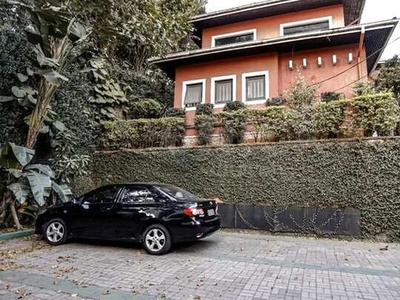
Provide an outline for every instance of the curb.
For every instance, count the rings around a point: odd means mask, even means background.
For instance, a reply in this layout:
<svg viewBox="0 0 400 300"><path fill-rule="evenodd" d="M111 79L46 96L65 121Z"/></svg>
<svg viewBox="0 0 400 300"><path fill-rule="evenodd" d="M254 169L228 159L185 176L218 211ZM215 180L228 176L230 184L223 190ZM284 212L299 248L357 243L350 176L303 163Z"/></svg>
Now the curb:
<svg viewBox="0 0 400 300"><path fill-rule="evenodd" d="M8 233L0 234L0 241L8 240L17 238L26 237L34 234L35 230L31 229L27 230L25 230Z"/></svg>

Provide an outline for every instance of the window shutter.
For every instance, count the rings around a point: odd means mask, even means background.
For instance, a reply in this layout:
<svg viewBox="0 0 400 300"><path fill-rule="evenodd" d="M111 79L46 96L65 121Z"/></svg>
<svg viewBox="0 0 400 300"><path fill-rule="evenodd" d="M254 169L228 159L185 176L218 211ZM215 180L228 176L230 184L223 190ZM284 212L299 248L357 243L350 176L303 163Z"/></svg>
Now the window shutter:
<svg viewBox="0 0 400 300"><path fill-rule="evenodd" d="M186 90L185 98L184 102L185 106L193 106L196 104L200 104L202 101L203 85L204 84L201 83L197 84L187 85Z"/></svg>
<svg viewBox="0 0 400 300"><path fill-rule="evenodd" d="M265 90L266 90L265 83L265 76L258 76L254 77L248 77L247 80L247 99L245 99L249 101L254 100L258 100L265 99L266 95Z"/></svg>
<svg viewBox="0 0 400 300"><path fill-rule="evenodd" d="M225 103L233 100L233 80L229 79L231 80L227 80L219 81L215 82L215 103Z"/></svg>
<svg viewBox="0 0 400 300"><path fill-rule="evenodd" d="M329 21L321 21L323 22L308 23L310 24L292 26L284 28L284 35L291 35L304 33L308 32L319 31L329 30Z"/></svg>

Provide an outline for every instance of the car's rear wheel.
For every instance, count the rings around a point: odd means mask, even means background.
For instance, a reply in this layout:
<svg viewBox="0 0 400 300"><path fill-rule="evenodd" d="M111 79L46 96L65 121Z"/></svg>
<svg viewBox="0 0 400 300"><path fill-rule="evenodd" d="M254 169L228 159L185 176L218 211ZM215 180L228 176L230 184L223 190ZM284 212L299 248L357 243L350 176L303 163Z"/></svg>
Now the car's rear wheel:
<svg viewBox="0 0 400 300"><path fill-rule="evenodd" d="M48 222L44 227L44 236L47 242L51 245L60 245L66 242L67 238L67 228L64 221L61 219L56 218L58 219L53 219Z"/></svg>
<svg viewBox="0 0 400 300"><path fill-rule="evenodd" d="M171 237L170 233L166 227L160 224L155 224L150 226L145 230L144 235L143 242L143 246L149 254L156 255L161 255L167 253L170 249L172 244Z"/></svg>

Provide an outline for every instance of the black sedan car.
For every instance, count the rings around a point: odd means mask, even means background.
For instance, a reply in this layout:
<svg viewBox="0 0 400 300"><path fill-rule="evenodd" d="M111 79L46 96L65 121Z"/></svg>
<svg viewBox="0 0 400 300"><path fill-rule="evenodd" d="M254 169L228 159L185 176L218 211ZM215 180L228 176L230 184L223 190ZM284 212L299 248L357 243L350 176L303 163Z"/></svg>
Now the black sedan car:
<svg viewBox="0 0 400 300"><path fill-rule="evenodd" d="M66 242L68 238L129 241L142 243L144 248L151 254L159 255L167 253L173 243L192 241L206 237L220 228L220 220L216 201L202 199L186 191L174 186L163 184L135 183L136 184L113 185L102 187L86 194L68 203L51 207L43 213L38 216L36 223L36 234L42 234L50 245L59 245Z"/></svg>

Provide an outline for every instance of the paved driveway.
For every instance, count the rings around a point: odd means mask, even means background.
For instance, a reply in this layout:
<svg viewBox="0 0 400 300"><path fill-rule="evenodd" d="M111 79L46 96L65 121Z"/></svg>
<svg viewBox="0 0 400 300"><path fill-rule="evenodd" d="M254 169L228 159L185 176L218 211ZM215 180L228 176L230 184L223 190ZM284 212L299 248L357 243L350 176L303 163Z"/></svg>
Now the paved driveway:
<svg viewBox="0 0 400 300"><path fill-rule="evenodd" d="M400 299L400 244L390 244L387 251L384 244L305 238L286 237L244 233L220 232L205 240L197 243L178 247L170 254L160 257L147 255L141 248L130 245L72 243L58 247L48 247L36 242L35 249L31 251L32 241L14 241L0 244L1 258L1 266L12 269L0 273L0 299L195 299L379 299ZM12 248L22 249L19 254L14 251L8 252Z"/></svg>

